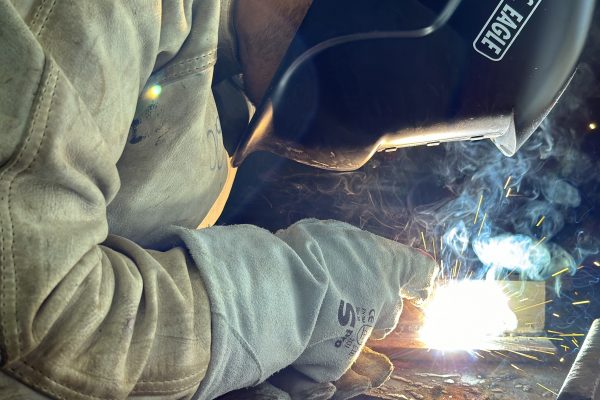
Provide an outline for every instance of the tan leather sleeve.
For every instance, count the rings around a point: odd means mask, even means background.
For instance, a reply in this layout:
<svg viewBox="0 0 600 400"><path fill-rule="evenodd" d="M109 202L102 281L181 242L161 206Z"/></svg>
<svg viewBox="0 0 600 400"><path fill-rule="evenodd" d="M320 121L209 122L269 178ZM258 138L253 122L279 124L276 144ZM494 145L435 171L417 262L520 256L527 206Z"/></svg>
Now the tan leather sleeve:
<svg viewBox="0 0 600 400"><path fill-rule="evenodd" d="M205 374L210 354L210 316L208 300L196 267L183 249L175 246L166 252L148 251L123 238L108 236L106 207L120 187L116 165L124 144L138 95L152 69L157 55L174 54L189 31L188 23L196 11L189 2L173 0L168 8L158 0L107 0L89 1L39 0L29 10L16 10L9 0L0 0L0 370L50 397L60 399L122 399L132 394L142 396L161 395L182 398L194 392ZM168 33L160 26L170 19L176 22Z"/></svg>

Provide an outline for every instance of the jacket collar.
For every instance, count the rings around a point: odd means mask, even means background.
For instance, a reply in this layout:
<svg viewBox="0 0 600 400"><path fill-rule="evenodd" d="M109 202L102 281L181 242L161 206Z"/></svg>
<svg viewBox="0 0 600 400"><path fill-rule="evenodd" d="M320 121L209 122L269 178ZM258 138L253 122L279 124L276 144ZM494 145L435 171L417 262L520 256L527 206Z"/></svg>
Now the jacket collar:
<svg viewBox="0 0 600 400"><path fill-rule="evenodd" d="M217 63L215 67L215 73L214 84L242 73L242 69L239 61L238 52L237 34L235 29L234 18L234 12L235 0L221 0L221 6L218 39Z"/></svg>

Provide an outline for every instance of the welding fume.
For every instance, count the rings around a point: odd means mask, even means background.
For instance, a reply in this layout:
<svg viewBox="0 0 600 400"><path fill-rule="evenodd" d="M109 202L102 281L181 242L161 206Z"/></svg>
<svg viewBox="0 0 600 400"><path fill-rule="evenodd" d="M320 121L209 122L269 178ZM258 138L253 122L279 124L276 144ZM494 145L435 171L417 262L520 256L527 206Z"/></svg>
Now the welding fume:
<svg viewBox="0 0 600 400"><path fill-rule="evenodd" d="M586 40L596 2L589 0L383 0L376 2L365 0L190 0L73 2L56 0L0 0L0 241L0 399L309 399L392 398L376 391L395 375L387 346L448 352L465 351L475 358L480 350L517 349L504 338L507 332L538 334L545 327L538 306L549 302L542 280L573 272L579 260L550 242L489 231L488 198L483 195L473 215L429 244L431 232L421 232L424 248L383 237L345 222L310 216L275 232L250 224L225 224L219 218L228 202L238 169L251 168L250 158L265 151L314 168L342 173L364 167L378 152L401 153L406 147L493 142L499 157L516 157L569 86ZM465 275L467 259L444 259L445 245L473 250L486 273ZM415 327L402 331L407 308L415 311ZM547 349L547 340L529 349Z"/></svg>

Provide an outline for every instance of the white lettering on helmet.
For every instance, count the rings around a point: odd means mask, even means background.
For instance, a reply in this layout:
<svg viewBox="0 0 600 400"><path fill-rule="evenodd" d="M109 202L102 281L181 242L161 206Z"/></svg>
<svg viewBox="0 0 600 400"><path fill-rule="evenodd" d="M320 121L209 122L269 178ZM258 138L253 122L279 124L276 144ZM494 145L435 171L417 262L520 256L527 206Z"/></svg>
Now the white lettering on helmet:
<svg viewBox="0 0 600 400"><path fill-rule="evenodd" d="M543 0L511 0L509 5L509 0L501 0L497 7L475 40L473 44L475 50L487 58L493 61L498 61L502 60L537 8Z"/></svg>

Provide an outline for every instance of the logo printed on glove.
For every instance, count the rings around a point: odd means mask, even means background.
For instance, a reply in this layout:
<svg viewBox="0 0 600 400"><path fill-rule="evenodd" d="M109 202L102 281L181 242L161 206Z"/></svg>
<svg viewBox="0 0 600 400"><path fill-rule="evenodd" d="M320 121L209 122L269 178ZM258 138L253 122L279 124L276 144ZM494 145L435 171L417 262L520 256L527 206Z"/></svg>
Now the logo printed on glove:
<svg viewBox="0 0 600 400"><path fill-rule="evenodd" d="M370 309L367 313L367 308L361 307L354 308L351 304L341 300L338 310L338 321L341 326L347 328L343 336L335 342L335 347L340 348L342 347L348 350L348 358L352 358L356 355L370 335L374 324L376 314L374 309ZM357 321L361 325L355 332Z"/></svg>

